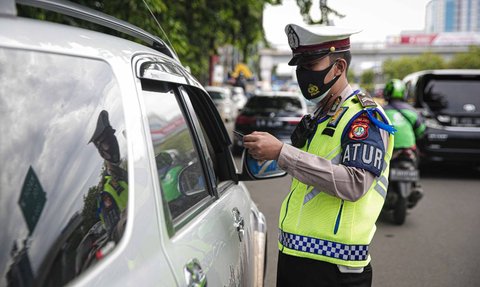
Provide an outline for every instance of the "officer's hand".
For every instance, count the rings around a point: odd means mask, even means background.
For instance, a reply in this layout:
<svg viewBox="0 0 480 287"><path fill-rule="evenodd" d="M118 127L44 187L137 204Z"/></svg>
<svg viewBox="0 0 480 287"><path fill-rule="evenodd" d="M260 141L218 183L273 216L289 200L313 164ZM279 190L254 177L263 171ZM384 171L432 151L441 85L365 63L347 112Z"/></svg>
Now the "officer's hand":
<svg viewBox="0 0 480 287"><path fill-rule="evenodd" d="M254 158L258 160L277 160L279 156L281 150L284 144L272 135L268 133L256 131L252 133L243 137L244 146L252 156Z"/></svg>

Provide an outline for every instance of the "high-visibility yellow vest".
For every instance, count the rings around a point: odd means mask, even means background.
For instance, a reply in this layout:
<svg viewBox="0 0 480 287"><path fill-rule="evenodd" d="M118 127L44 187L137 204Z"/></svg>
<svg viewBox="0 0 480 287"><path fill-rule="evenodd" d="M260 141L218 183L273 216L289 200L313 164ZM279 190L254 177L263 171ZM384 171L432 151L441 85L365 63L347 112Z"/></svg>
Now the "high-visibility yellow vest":
<svg viewBox="0 0 480 287"><path fill-rule="evenodd" d="M126 182L122 180L117 180L117 184L121 186L121 191L117 192L111 183L113 177L109 176L105 176L106 181L105 182L104 187L104 191L109 193L111 195L121 211L122 211L126 208L128 201L128 186Z"/></svg>
<svg viewBox="0 0 480 287"><path fill-rule="evenodd" d="M122 180L118 180L117 183L120 187L118 192L112 185L112 176L105 176L105 182L103 186L103 192L107 193L112 197L115 204L118 208L118 212L122 212L127 207L128 201L128 184ZM101 209L103 209L103 203L99 197L97 205L100 211L99 216L102 222L106 225L106 219ZM115 217L112 221L117 221L119 217L119 214L109 214ZM107 229L111 228L110 225Z"/></svg>
<svg viewBox="0 0 480 287"><path fill-rule="evenodd" d="M388 147L383 158L383 165L380 176L376 177L369 189L360 199L354 202L347 201L330 195L315 188L293 179L290 192L283 202L279 218L279 248L281 252L290 255L318 260L351 267L364 267L370 262L369 245L376 229L375 223L382 208L387 191L388 183L389 163L393 148L393 135L389 135ZM343 104L336 116L318 124L316 132L309 145L307 144L302 150L322 157L331 160L333 164L339 164L341 160L341 138L344 130L354 117L366 109L361 105L357 96L351 96ZM378 106L374 109L376 118L385 123L390 124L382 108ZM333 121L337 121L334 131L324 132L325 129L332 129L326 125Z"/></svg>

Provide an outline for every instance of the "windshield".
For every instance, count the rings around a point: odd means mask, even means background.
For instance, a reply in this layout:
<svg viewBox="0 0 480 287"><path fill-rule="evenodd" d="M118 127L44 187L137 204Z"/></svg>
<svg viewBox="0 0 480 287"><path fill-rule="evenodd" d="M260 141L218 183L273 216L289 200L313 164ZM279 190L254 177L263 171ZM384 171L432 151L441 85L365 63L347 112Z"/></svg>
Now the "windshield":
<svg viewBox="0 0 480 287"><path fill-rule="evenodd" d="M480 110L480 96L478 91L480 91L480 80L476 79L431 79L426 85L424 91L424 101L432 110L453 113L474 112L476 107Z"/></svg>
<svg viewBox="0 0 480 287"><path fill-rule="evenodd" d="M226 99L226 95L223 93L211 91L208 92L213 100L222 100Z"/></svg>
<svg viewBox="0 0 480 287"><path fill-rule="evenodd" d="M248 101L245 107L251 110L278 110L297 111L301 110L302 106L299 98L291 97L275 97L255 96Z"/></svg>

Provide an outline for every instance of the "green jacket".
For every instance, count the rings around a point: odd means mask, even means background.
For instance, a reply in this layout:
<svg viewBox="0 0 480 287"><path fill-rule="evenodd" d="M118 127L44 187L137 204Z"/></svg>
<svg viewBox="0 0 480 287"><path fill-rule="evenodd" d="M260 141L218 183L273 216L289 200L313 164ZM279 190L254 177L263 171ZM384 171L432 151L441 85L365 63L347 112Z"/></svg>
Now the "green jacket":
<svg viewBox="0 0 480 287"><path fill-rule="evenodd" d="M385 112L397 131L395 134L394 148L397 149L414 147L416 145L416 141L423 136L426 127L421 116L416 111L410 104L397 100L393 100L384 107Z"/></svg>

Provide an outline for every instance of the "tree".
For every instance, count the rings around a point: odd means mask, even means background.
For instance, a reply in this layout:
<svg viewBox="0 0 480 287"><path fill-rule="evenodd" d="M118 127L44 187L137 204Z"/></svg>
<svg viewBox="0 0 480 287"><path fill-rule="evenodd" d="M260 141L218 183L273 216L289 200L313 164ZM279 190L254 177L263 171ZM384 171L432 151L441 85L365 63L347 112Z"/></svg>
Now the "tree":
<svg viewBox="0 0 480 287"><path fill-rule="evenodd" d="M133 24L153 34L157 35L172 46L183 64L190 67L191 71L200 81L204 82L208 79L209 63L210 56L217 54L217 49L224 45L232 45L239 50L244 61L256 53L256 46L265 40L262 24L263 11L266 4L280 4L281 0L239 0L235 1L225 0L146 0L142 1L130 0L118 0L114 1L100 0L74 0L74 2L90 7ZM107 30L79 20L68 17L61 17L57 14L21 7L18 14L36 18L57 21L103 31ZM148 4L148 9L144 4ZM158 21L162 28L158 26ZM108 31L114 34L118 33Z"/></svg>
<svg viewBox="0 0 480 287"><path fill-rule="evenodd" d="M433 69L442 69L446 67L446 65L445 61L441 56L430 52L426 52L416 58L415 57L417 67L420 69L424 70Z"/></svg>
<svg viewBox="0 0 480 287"><path fill-rule="evenodd" d="M441 56L428 52L426 52L419 56L413 57L409 57L405 56L395 60L391 59L385 60L382 65L383 74L386 79L391 79L395 78L400 79L411 73L422 70L433 69L441 69L446 67L445 62Z"/></svg>
<svg viewBox="0 0 480 287"><path fill-rule="evenodd" d="M456 54L448 64L448 67L454 69L480 69L480 47L476 46L470 46L468 52Z"/></svg>
<svg viewBox="0 0 480 287"><path fill-rule="evenodd" d="M327 0L319 0L319 7L321 14L321 18L317 21L313 20L310 15L313 0L296 0L298 8L300 8L300 12L303 17L305 24L314 24L333 25L333 21L329 19L329 15L332 14L340 18L342 18L346 16L341 14L327 5Z"/></svg>
<svg viewBox="0 0 480 287"><path fill-rule="evenodd" d="M375 73L373 69L369 69L367 70L366 70L362 73L360 81L360 86L361 84L362 88L371 93L372 93L374 89L374 85Z"/></svg>

